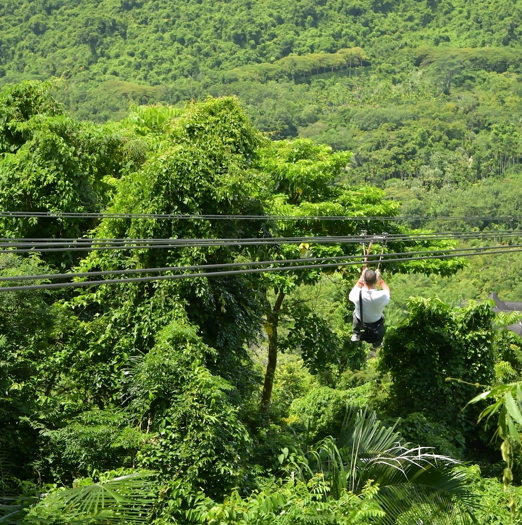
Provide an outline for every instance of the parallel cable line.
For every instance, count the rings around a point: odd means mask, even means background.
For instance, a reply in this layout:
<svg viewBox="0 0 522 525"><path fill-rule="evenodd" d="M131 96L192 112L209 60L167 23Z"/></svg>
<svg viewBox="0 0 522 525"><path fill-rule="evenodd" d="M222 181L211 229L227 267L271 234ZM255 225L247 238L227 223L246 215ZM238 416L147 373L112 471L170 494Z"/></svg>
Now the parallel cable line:
<svg viewBox="0 0 522 525"><path fill-rule="evenodd" d="M112 284L118 284L136 282L147 282L191 278L195 278L252 274L270 272L298 270L320 268L336 268L360 265L362 261L354 261L350 262L343 262L324 264L319 264L265 268L259 268L211 272L204 272L189 274L166 275L160 276L145 277L75 282L34 285L27 285L8 287L0 287L0 292L10 292L28 290L50 289L61 288L94 286ZM449 254L433 256L403 258L399 258L382 260L381 264L393 262L406 262L438 259L442 259L475 256L522 252L522 248L512 249L507 247L500 250L486 251L464 254Z"/></svg>
<svg viewBox="0 0 522 525"><path fill-rule="evenodd" d="M229 263L204 264L200 265L151 268L116 270L109 270L75 273L31 275L3 277L0 277L0 282L7 282L25 280L29 280L79 278L95 276L135 274L142 273L155 273L171 271L185 271L199 269L211 269L245 266L263 266L275 264L284 264L303 263L325 261L340 261L356 259L361 259L361 255L343 255L341 256L330 256L311 258L307 258L264 261L249 261ZM457 249L443 249L427 251L403 252L396 252L380 254L368 254L368 263L376 262L380 257L384 260L389 257L398 256L406 256L427 254L431 255L440 254L450 251L457 256L457 252L464 256L469 252L480 251L486 253L490 250L518 248L522 248L522 243L517 245L467 248Z"/></svg>
<svg viewBox="0 0 522 525"><path fill-rule="evenodd" d="M295 236L291 237L264 237L242 238L189 238L137 239L113 239L103 240L94 238L87 240L82 240L82 244L118 246L124 246L128 244L135 244L140 243L140 246L149 244L154 245L158 244L163 245L171 244L176 246L180 245L213 245L217 243L229 243L240 244L253 242L262 244L267 243L310 242L343 242L346 240L358 240L361 236L328 236L302 237ZM51 246L74 246L75 243L70 241L64 242L55 238L53 242L0 242L0 248L11 247L41 246L45 248Z"/></svg>
<svg viewBox="0 0 522 525"><path fill-rule="evenodd" d="M78 251L97 251L126 250L164 249L182 248L205 247L223 247L246 246L265 246L287 244L301 244L307 241L297 240L288 240L282 241L269 239L262 242L258 241L244 241L239 239L235 241L178 243L131 245L110 245L100 246L94 245L82 247L37 248L7 249L0 249L0 254L33 253L63 252ZM317 244L332 244L359 243L360 241L354 238L346 238L333 239L328 239L318 240L312 241Z"/></svg>
<svg viewBox="0 0 522 525"><path fill-rule="evenodd" d="M239 240L276 239L276 237L229 238L212 238L204 239L198 238L194 239L174 238L108 238L86 237L64 238L59 237L19 238L2 237L0 242L25 242L29 243L38 242L85 242L104 241L109 242L113 241L118 242L167 241L181 241L185 240L189 241L214 240ZM520 233L522 236L522 230L507 230L489 231L478 232L428 232L422 233L415 231L407 233L370 233L353 235L347 237L360 237L366 239L373 236L385 236L388 238L407 236L421 237L426 236L451 236L474 235L498 235L508 233ZM297 237L277 237L277 239L296 239ZM299 238L314 239L319 236L299 237Z"/></svg>
<svg viewBox="0 0 522 525"><path fill-rule="evenodd" d="M78 246L70 242L63 243L59 242L53 243L0 243L0 253L38 253L76 251L138 250L163 248L204 247L262 246L266 245L297 244L307 243L318 244L337 244L360 243L371 238L371 236L318 236L316 237L248 238L224 239L173 239L127 240L104 242L93 239L92 243L85 242L85 246ZM522 236L522 231L509 231L481 233L482 232L449 235L444 233L415 235L411 234L401 234L389 235L385 237L387 242L423 242L436 240L463 239L477 239L518 237ZM50 248L47 246L60 246Z"/></svg>
<svg viewBox="0 0 522 525"><path fill-rule="evenodd" d="M104 238L90 237L68 238L0 238L0 243L11 243L15 245L29 244L31 245L36 244L49 245L55 243L71 244L75 242L92 243L113 243L162 242L199 242L206 241L210 242L229 241L257 241L274 240L278 241L293 240L311 241L319 239L351 238L365 240L375 237L374 241L378 240L408 237L420 238L427 237L465 237L488 236L499 236L509 234L517 235L518 234L522 235L522 230L516 229L514 230L502 230L471 232L422 232L414 231L410 232L394 233L381 232L377 233L364 233L349 235L315 236L260 237L252 237L244 238L240 237L218 238L177 238L173 237L167 238Z"/></svg>
<svg viewBox="0 0 522 525"><path fill-rule="evenodd" d="M181 220L247 220L262 221L266 220L289 221L313 220L318 221L435 221L450 221L454 220L467 222L474 221L491 221L522 220L522 216L437 216L433 217L425 216L334 216L308 215L298 216L269 214L265 215L201 214L165 214L129 213L63 212L32 212L2 211L0 217L6 218L50 218L54 219L65 218L78 218L82 219L89 218L112 219L158 219Z"/></svg>

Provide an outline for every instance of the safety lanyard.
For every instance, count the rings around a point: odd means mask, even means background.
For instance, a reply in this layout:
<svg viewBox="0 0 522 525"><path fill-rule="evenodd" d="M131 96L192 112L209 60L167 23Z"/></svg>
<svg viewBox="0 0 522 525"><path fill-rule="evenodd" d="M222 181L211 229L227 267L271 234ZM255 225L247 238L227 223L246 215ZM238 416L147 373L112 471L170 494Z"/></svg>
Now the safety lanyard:
<svg viewBox="0 0 522 525"><path fill-rule="evenodd" d="M381 251L378 262L377 269L378 271L380 268L384 252L387 242L387 234L388 233L384 232L380 235L373 235L368 246L368 248L366 251L366 246L364 241L362 243L363 256L364 258L363 270L367 267L368 259L374 243L376 241L380 241L381 245ZM367 234L367 230L361 230L361 237L364 239Z"/></svg>
<svg viewBox="0 0 522 525"><path fill-rule="evenodd" d="M382 235L378 236L374 235L371 239L367 251L364 240L362 243L363 255L364 259L363 270L367 267L368 259L370 253L374 243L377 239L381 244L381 251L378 262L377 269L379 271L382 260L387 241L387 233L383 231ZM359 295L360 317L361 324L364 324L363 311L363 307L362 288ZM363 239L366 237L367 231L363 230L361 232L361 236Z"/></svg>

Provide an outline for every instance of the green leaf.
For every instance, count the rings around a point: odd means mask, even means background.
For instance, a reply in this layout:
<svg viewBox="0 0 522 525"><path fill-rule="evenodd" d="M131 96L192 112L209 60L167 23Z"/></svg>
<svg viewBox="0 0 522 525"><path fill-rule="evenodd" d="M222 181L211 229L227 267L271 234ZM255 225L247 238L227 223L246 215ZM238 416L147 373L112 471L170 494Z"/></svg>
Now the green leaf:
<svg viewBox="0 0 522 525"><path fill-rule="evenodd" d="M515 401L513 397L510 392L509 392L504 395L506 409L510 416L518 423L522 426L522 414L518 405Z"/></svg>
<svg viewBox="0 0 522 525"><path fill-rule="evenodd" d="M513 440L519 444L521 443L519 433L515 426L515 425L512 419L508 414L506 418L507 420L509 432L509 435Z"/></svg>
<svg viewBox="0 0 522 525"><path fill-rule="evenodd" d="M55 518L59 517L71 525L91 522L92 520L108 524L115 524L127 523L131 525L138 525L147 522L153 505L157 498L155 484L150 478L155 474L149 471L145 471L112 479L107 481L54 493L45 498L31 511L26 519L27 523L38 524L47 523L49 517Z"/></svg>

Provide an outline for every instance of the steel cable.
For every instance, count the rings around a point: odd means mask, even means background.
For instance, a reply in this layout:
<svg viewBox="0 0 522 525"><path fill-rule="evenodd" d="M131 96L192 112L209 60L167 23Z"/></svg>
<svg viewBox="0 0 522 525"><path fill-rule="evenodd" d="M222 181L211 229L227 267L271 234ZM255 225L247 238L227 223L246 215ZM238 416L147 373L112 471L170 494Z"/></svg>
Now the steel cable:
<svg viewBox="0 0 522 525"><path fill-rule="evenodd" d="M134 269L118 270L109 270L89 272L54 274L50 274L4 277L0 277L0 282L24 280L56 279L75 278L122 274L153 273L171 271L182 271L199 269L229 267L246 266L299 263L325 261L360 259L361 255L344 255L340 256L329 256L310 258L289 259L264 261L249 261L229 263L204 264L200 265ZM366 261L370 263L375 262L373 259L397 256L407 256L425 254L442 254L448 251L465 253L480 250L484 251L502 248L505 246L493 246L491 247L482 247L455 249L443 249L427 251L403 252L398 252L375 254L368 254L367 257L373 260ZM510 245L509 248L513 248L522 247L522 244L518 245Z"/></svg>
<svg viewBox="0 0 522 525"><path fill-rule="evenodd" d="M0 243L0 253L38 253L76 251L138 250L165 248L167 249L189 247L222 247L245 246L258 246L280 244L300 244L304 243L327 244L336 244L361 243L371 239L371 236L334 236L259 238L213 239L127 239L104 241L95 239L80 242L85 246L78 246L73 242L28 242ZM522 231L516 230L508 230L510 231L465 233L403 234L391 234L386 237L386 242L421 242L451 239L478 239L518 237L522 236Z"/></svg>
<svg viewBox="0 0 522 525"><path fill-rule="evenodd" d="M14 238L6 237L0 238L0 242L26 243L31 244L40 242L44 243L61 242L65 243L84 242L90 243L99 241L108 242L135 242L158 241L200 241L204 240L215 241L240 240L279 239L315 239L320 236L294 237L262 237L240 238L210 238L206 239L198 238L188 239L166 238L108 238L86 237L64 238L59 237L19 238ZM467 232L422 232L415 231L408 233L368 233L341 237L351 237L364 239L368 240L369 237L376 236L383 239L388 238L408 236L418 237L433 236L448 236L491 235L491 236L509 233L520 233L522 236L522 230L499 230L495 231ZM331 236L325 236L325 238L331 238Z"/></svg>
<svg viewBox="0 0 522 525"><path fill-rule="evenodd" d="M85 219L89 218L106 219L158 219L181 220L247 220L262 221L266 220L293 221L309 220L318 221L432 221L450 221L454 220L467 222L474 221L493 221L522 220L522 216L437 216L433 217L425 216L332 216L310 215L297 216L268 214L264 215L205 214L181 214L127 213L79 212L32 212L2 211L0 217L6 218L49 218L53 219L68 218L74 218Z"/></svg>
<svg viewBox="0 0 522 525"><path fill-rule="evenodd" d="M0 292L62 288L94 286L109 284L118 284L136 282L146 282L178 279L252 274L270 272L298 270L320 268L336 268L359 265L362 261L358 261L316 264L308 264L296 266L286 266L271 268L255 268L251 269L196 273L119 279L109 279L103 280L45 284L16 286L10 287L0 287ZM413 257L382 259L381 264L385 264L393 262L405 262L418 261L487 255L522 252L522 245L516 245L514 249L509 246L496 249L499 247L466 249L476 251L472 253L462 253L440 254L443 250L438 250L439 255ZM180 267L176 269L191 269L195 267ZM35 276L22 276L29 277L33 280L39 278ZM201 265L202 269L211 267L209 265ZM385 254L393 257L399 254ZM109 270L106 274L113 274ZM260 264L251 262L247 264ZM362 259L361 255L356 258ZM231 263L236 266L240 264Z"/></svg>

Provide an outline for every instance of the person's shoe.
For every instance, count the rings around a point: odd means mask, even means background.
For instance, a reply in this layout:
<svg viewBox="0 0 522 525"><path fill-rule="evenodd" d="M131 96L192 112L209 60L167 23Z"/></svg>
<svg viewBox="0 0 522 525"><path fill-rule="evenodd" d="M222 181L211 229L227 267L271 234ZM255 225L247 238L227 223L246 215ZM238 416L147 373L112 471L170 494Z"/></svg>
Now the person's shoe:
<svg viewBox="0 0 522 525"><path fill-rule="evenodd" d="M354 342L359 342L360 340L360 335L355 333L351 336L351 341Z"/></svg>
<svg viewBox="0 0 522 525"><path fill-rule="evenodd" d="M383 344L383 341L377 343L373 343L372 346L372 350L376 350L382 348Z"/></svg>

